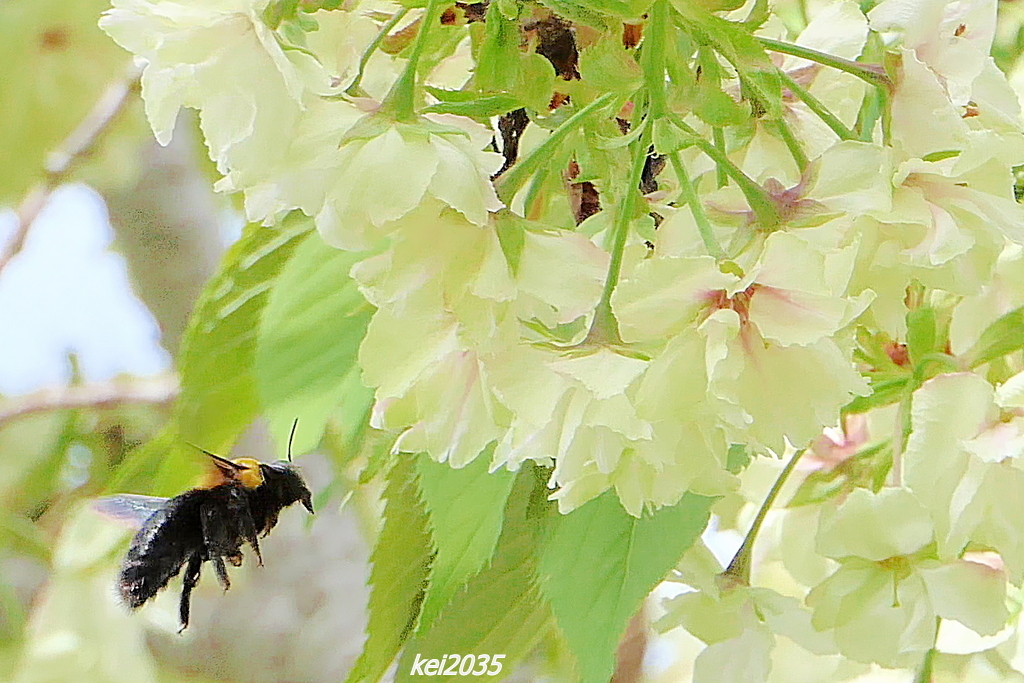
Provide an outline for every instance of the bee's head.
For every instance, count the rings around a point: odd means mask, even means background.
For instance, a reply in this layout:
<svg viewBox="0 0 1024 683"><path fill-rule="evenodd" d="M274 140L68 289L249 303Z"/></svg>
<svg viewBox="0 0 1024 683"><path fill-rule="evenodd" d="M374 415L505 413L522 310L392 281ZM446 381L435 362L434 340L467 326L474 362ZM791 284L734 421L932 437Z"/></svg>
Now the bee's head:
<svg viewBox="0 0 1024 683"><path fill-rule="evenodd" d="M288 461L279 460L269 463L261 463L260 467L263 477L262 487L279 502L283 508L296 502L301 502L310 513L314 513L311 497L311 493L301 476L297 467Z"/></svg>

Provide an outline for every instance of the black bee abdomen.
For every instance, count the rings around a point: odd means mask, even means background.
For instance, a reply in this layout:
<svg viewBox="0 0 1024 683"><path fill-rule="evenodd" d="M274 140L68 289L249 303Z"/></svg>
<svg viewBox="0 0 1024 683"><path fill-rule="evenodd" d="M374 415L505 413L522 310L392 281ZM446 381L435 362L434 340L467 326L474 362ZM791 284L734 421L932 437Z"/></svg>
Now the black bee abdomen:
<svg viewBox="0 0 1024 683"><path fill-rule="evenodd" d="M201 490L191 490L171 499L164 508L154 513L143 525L133 539L123 563L118 583L119 592L127 605L132 608L139 607L165 587L171 578L177 575L192 552L202 546L202 533L200 521L200 510L203 494L208 492Z"/></svg>

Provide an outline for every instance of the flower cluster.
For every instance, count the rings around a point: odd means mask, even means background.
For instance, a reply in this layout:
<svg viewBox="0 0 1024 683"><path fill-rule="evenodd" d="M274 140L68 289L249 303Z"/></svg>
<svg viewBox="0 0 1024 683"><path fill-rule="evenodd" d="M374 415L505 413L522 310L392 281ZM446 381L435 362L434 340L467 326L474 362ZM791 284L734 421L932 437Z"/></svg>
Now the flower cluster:
<svg viewBox="0 0 1024 683"><path fill-rule="evenodd" d="M981 636L995 636L1007 622L1006 583L1024 581L1024 411L1020 332L999 318L1024 302L1024 211L1014 198L1015 168L1024 165L1024 133L1018 97L989 54L996 29L995 0L884 0L865 13L853 0L824 3L798 31L758 3L730 14L706 9L720 3L601 3L601 20L583 30L587 14L563 18L530 3L502 2L481 11L434 0L411 14L382 0L325 9L303 2L295 16L270 20L286 4L262 0L116 0L101 25L144 66L143 95L156 139L168 142L180 107L196 108L222 191L242 192L249 219L272 227L290 210L306 213L328 245L368 254L350 273L376 311L359 352L363 381L376 391L371 426L394 433L393 452L424 453L457 469L486 456L492 469L517 469L529 460L549 468L551 497L567 513L611 489L634 517L676 503L688 492L723 498L721 518L742 527L744 505L762 499L759 474L778 456L813 447L803 464L804 482L788 516L809 525L799 542L809 569L776 566L777 587L750 588L750 575L730 567L722 580L692 579L701 590L669 602L663 626L683 625L709 645L697 664L697 680L772 680L772 650L784 635L814 656L901 667L935 647L939 620L954 621ZM819 435L862 413L858 435L826 445ZM784 522L778 549L793 543L792 522ZM759 456L747 470L738 453Z"/></svg>

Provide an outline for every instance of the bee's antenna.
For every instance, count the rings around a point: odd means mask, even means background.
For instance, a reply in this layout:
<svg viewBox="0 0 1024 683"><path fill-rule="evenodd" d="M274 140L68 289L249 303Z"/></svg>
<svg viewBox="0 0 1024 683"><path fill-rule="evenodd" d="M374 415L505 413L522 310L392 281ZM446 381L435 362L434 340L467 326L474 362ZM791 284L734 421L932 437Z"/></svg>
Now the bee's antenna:
<svg viewBox="0 0 1024 683"><path fill-rule="evenodd" d="M287 451L287 458L289 462L292 462L292 447L293 441L297 426L298 418L295 418L292 425L289 437Z"/></svg>
<svg viewBox="0 0 1024 683"><path fill-rule="evenodd" d="M189 445L205 454L220 464L236 470L243 470L248 469L247 466L233 462L221 456L215 454L191 442L185 442Z"/></svg>

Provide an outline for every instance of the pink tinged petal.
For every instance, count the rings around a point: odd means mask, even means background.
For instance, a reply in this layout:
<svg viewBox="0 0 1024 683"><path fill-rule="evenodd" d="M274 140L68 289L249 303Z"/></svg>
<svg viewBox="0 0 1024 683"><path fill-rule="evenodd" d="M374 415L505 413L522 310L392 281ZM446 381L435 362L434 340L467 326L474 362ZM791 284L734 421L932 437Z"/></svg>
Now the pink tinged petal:
<svg viewBox="0 0 1024 683"><path fill-rule="evenodd" d="M842 299L791 290L784 290L771 287L759 287L751 298L749 311L751 321L755 323L763 336L784 346L811 344L834 333L846 318L848 302Z"/></svg>
<svg viewBox="0 0 1024 683"><path fill-rule="evenodd" d="M420 419L415 428L404 433L394 448L409 452L428 452L436 461L449 463L453 468L461 468L477 457L487 445L501 436L501 430L496 426L491 394L486 387L479 362L475 354L467 351L458 351L450 354L432 368L431 375L423 379L412 390L411 398ZM444 410L431 409L424 415L422 406L444 406Z"/></svg>
<svg viewBox="0 0 1024 683"><path fill-rule="evenodd" d="M965 450L984 462L997 463L1010 458L1019 458L1024 451L1024 418L1016 417L1008 422L998 422L990 426L977 436L964 444Z"/></svg>
<svg viewBox="0 0 1024 683"><path fill-rule="evenodd" d="M955 620L982 635L994 635L1004 627L1009 616L1006 606L1006 577L1004 572L979 563L962 560L958 560L948 564L923 566L918 570L924 582L936 614L941 617Z"/></svg>
<svg viewBox="0 0 1024 683"><path fill-rule="evenodd" d="M924 240L916 247L907 252L926 258L929 264L937 266L942 265L956 257L966 253L975 243L973 236L961 229L956 220L949 212L933 203L929 203L928 207L931 215L931 224Z"/></svg>
<svg viewBox="0 0 1024 683"><path fill-rule="evenodd" d="M526 231L524 235L524 243L517 273L517 280L520 291L535 297L553 309L558 323L567 323L591 312L600 298L610 256L581 234L566 232L538 232Z"/></svg>
<svg viewBox="0 0 1024 683"><path fill-rule="evenodd" d="M963 442L974 437L987 425L994 411L992 386L981 377L973 373L955 373L936 377L927 381L913 395L911 411L912 430L904 453L905 473L908 486L926 501L934 501L938 511L946 508L954 486L966 465Z"/></svg>
<svg viewBox="0 0 1024 683"><path fill-rule="evenodd" d="M661 339L679 331L694 319L700 310L709 305L717 291L726 289L738 281L736 276L720 272L712 257L682 258L663 257L641 261L633 272L620 282L613 293L612 304L624 340L628 342L644 339Z"/></svg>

